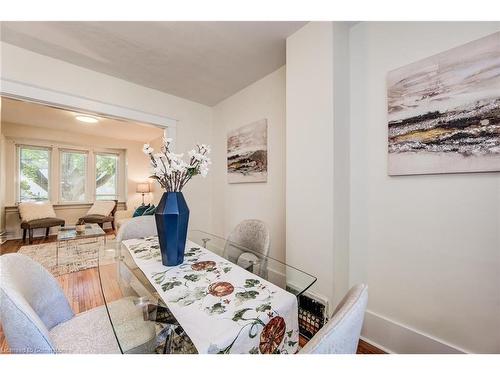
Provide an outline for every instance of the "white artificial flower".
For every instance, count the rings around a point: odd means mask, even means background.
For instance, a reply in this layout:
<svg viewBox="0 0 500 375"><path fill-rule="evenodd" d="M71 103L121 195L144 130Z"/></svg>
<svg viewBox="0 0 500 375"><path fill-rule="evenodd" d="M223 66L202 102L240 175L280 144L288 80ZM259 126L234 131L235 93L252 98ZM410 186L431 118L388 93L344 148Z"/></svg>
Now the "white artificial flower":
<svg viewBox="0 0 500 375"><path fill-rule="evenodd" d="M201 165L199 169L201 175L204 179L207 175L209 170L207 166Z"/></svg>
<svg viewBox="0 0 500 375"><path fill-rule="evenodd" d="M151 158L151 174L159 179L162 187L168 190L180 191L187 181L191 178L191 174L186 172L191 168L196 168L196 174L200 174L204 177L208 176L209 166L212 162L207 155L210 151L210 147L203 144L199 145L188 152L190 164L193 159L197 162L193 165L186 163L183 159L184 154L176 154L168 150L168 144L173 140L170 138L163 138L165 145L161 150L165 152L155 153L153 149L149 144L145 144L142 151Z"/></svg>
<svg viewBox="0 0 500 375"><path fill-rule="evenodd" d="M175 159L177 160L172 160L171 167L174 171L183 172L187 169L188 165L181 159Z"/></svg>
<svg viewBox="0 0 500 375"><path fill-rule="evenodd" d="M188 153L190 158L194 158L195 160L200 161L204 160L206 157L206 156L194 150L192 150Z"/></svg>
<svg viewBox="0 0 500 375"><path fill-rule="evenodd" d="M149 155L153 153L154 151L154 149L148 144L144 144L143 148L143 152L147 155Z"/></svg>
<svg viewBox="0 0 500 375"><path fill-rule="evenodd" d="M180 160L182 159L184 154L176 154L171 152L167 152L169 153L166 153L167 159L171 159L169 160L174 161Z"/></svg>
<svg viewBox="0 0 500 375"><path fill-rule="evenodd" d="M168 145L174 140L171 138L167 137L163 137L163 141L164 145Z"/></svg>

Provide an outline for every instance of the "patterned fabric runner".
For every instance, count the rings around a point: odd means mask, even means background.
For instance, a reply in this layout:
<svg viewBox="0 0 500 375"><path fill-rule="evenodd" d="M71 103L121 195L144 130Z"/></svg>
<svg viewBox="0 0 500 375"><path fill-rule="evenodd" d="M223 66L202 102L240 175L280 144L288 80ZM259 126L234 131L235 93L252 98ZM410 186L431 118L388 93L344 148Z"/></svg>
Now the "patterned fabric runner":
<svg viewBox="0 0 500 375"><path fill-rule="evenodd" d="M131 239L123 242L131 254L138 267L143 271L195 345L199 353L295 353L298 349L298 308L296 296L280 288L190 241L186 242L185 263L175 267L162 266L157 236L143 239Z"/></svg>

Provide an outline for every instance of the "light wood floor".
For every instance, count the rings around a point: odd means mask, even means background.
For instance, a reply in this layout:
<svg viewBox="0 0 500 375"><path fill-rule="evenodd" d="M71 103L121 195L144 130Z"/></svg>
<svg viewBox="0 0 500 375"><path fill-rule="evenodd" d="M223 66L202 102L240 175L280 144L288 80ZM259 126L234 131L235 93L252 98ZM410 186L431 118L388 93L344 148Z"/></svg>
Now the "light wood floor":
<svg viewBox="0 0 500 375"><path fill-rule="evenodd" d="M99 276L97 267L85 270L62 275L57 278L74 312L79 313L103 305L104 302L100 286ZM22 240L10 240L0 246L0 254L17 252L23 244ZM358 354L385 354L383 351L361 340L360 340L357 351ZM0 353L8 353L9 351L0 323ZM41 238L35 238L33 244L52 242L56 240L55 236L51 236L47 239ZM307 342L301 336L301 346ZM112 232L107 233L112 234Z"/></svg>

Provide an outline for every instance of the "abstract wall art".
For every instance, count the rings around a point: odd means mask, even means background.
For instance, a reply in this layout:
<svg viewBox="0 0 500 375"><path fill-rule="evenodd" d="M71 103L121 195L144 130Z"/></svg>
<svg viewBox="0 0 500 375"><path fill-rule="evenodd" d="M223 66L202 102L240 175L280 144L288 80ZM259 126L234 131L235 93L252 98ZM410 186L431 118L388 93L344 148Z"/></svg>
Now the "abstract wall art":
<svg viewBox="0 0 500 375"><path fill-rule="evenodd" d="M227 141L227 161L228 183L259 182L267 182L267 120L263 119L228 132Z"/></svg>
<svg viewBox="0 0 500 375"><path fill-rule="evenodd" d="M485 37L389 72L387 77L388 103L388 175L397 175L500 171L500 31Z"/></svg>

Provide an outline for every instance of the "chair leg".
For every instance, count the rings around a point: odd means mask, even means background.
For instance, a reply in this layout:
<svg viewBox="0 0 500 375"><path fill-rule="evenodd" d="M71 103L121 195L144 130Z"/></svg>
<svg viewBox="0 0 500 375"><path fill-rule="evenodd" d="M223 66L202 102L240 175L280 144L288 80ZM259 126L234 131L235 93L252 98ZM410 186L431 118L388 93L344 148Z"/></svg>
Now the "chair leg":
<svg viewBox="0 0 500 375"><path fill-rule="evenodd" d="M33 230L31 227L29 230L29 242L27 243L32 244L33 238Z"/></svg>
<svg viewBox="0 0 500 375"><path fill-rule="evenodd" d="M45 236L46 240L48 238L50 227L48 227L46 229Z"/></svg>
<svg viewBox="0 0 500 375"><path fill-rule="evenodd" d="M26 241L27 229L25 229L27 228L23 229L23 243L27 242Z"/></svg>
<svg viewBox="0 0 500 375"><path fill-rule="evenodd" d="M114 221L111 221L112 230L114 231L115 229L115 225Z"/></svg>

